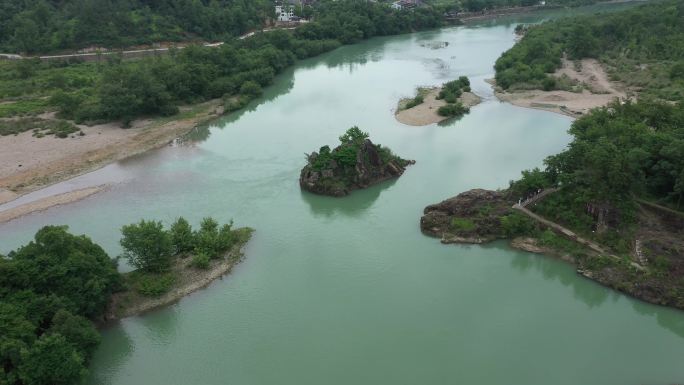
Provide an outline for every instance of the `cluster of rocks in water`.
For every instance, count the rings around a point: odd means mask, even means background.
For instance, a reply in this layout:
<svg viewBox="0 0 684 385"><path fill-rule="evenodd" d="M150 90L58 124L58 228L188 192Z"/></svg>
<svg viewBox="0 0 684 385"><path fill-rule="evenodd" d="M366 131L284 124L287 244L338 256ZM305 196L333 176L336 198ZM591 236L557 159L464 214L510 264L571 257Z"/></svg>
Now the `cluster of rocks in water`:
<svg viewBox="0 0 684 385"><path fill-rule="evenodd" d="M387 148L374 144L364 133L354 139L345 141L339 146L331 151L328 146L322 147L319 152L314 152L307 156L309 162L301 171L299 183L302 189L313 193L338 197L347 195L353 190L366 188L374 184L393 178L401 176L407 167L416 161L403 159L395 155Z"/></svg>

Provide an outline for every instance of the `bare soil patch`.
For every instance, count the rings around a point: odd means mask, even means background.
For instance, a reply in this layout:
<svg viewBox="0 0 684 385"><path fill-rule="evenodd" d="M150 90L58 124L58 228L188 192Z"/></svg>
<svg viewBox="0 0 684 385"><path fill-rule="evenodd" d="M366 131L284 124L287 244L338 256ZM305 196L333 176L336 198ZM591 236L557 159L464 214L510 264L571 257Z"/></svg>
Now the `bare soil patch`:
<svg viewBox="0 0 684 385"><path fill-rule="evenodd" d="M495 95L501 100L522 107L544 110L558 113L574 117L584 115L594 108L606 106L615 99L626 99L628 95L625 88L618 83L610 81L605 71L599 62L594 59L583 59L577 64L564 58L562 67L553 74L557 78L566 77L582 86L582 92L574 92L557 90L551 91L533 90L506 92L495 88ZM490 84L496 85L493 80L489 80Z"/></svg>
<svg viewBox="0 0 684 385"><path fill-rule="evenodd" d="M166 145L174 139L186 133L199 124L223 114L218 99L187 108L179 116L167 118L141 119L134 121L131 128L123 129L118 122L90 126L78 125L85 135L72 135L63 139L50 136L40 138L34 137L30 131L14 135L0 137L0 203L9 201L21 195L102 167L110 163ZM46 119L54 118L54 114L44 114L40 117Z"/></svg>

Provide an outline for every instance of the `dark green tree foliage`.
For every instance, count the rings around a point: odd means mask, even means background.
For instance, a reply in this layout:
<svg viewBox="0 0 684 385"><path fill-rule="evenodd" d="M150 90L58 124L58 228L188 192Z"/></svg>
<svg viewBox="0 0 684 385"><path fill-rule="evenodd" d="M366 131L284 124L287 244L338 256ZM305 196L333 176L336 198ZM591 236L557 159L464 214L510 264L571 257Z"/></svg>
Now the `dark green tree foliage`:
<svg viewBox="0 0 684 385"><path fill-rule="evenodd" d="M321 0L316 6L314 15L315 23L310 23L301 27L296 30L296 35L306 40L317 40L332 39L337 40L344 44L352 43L375 36L391 35L441 26L442 14L438 9L431 7L422 7L411 10L397 12L393 10L386 4L361 0L336 1L332 0Z"/></svg>
<svg viewBox="0 0 684 385"><path fill-rule="evenodd" d="M631 196L646 196L669 202L680 209L684 203L684 109L682 103L672 104L647 101L635 103L614 103L607 107L598 109L574 122L570 130L574 138L566 151L546 159L545 171L535 170L524 172L522 180L512 183L513 189L519 193L558 184L574 190L583 202L593 201L619 203L631 200Z"/></svg>
<svg viewBox="0 0 684 385"><path fill-rule="evenodd" d="M0 0L0 51L33 53L95 45L110 47L120 47L164 41L176 41L192 39L225 39L262 26L266 17L273 13L272 2L267 0L217 0L211 1L183 0L16 0Z"/></svg>
<svg viewBox="0 0 684 385"><path fill-rule="evenodd" d="M0 81L8 82L7 94L0 97L30 95L36 92L47 92L50 97L45 101L57 108L61 117L82 122L122 120L126 127L133 118L143 115L171 115L176 113L180 104L195 103L214 98L223 98L227 112L239 109L261 94L261 89L273 83L274 77L299 59L304 59L365 38L440 26L442 14L431 7L408 11L394 11L387 4L354 0L342 2L322 1L316 4L316 20L293 31L282 30L257 34L245 40L228 39L221 47L191 46L162 57L146 58L134 61L124 61L112 56L107 63L98 65L61 62L40 63L31 61L22 61L9 73L0 74ZM152 10L184 10L190 19L194 19L206 2L193 0L160 0L148 6ZM234 4L252 3L245 0L214 0L207 7L230 8ZM124 0L105 0L111 7L115 7ZM99 26L104 32L114 21ZM62 1L64 8L71 2L84 0ZM26 0L26 4L37 2L42 0ZM137 0L129 0L134 8ZM104 0L91 1L98 4ZM49 2L48 8L56 6Z"/></svg>
<svg viewBox="0 0 684 385"><path fill-rule="evenodd" d="M120 242L124 251L124 255L128 260L131 265L146 272L157 273L161 273L167 271L171 264L171 259L173 252L172 238L170 234L164 230L162 223L158 221L150 221L142 220L138 223L124 226L121 231L123 236Z"/></svg>
<svg viewBox="0 0 684 385"><path fill-rule="evenodd" d="M469 112L469 109L460 102L456 101L455 103L450 103L446 105L440 107L437 112L440 116L449 117L458 117L463 115Z"/></svg>
<svg viewBox="0 0 684 385"><path fill-rule="evenodd" d="M194 237L191 226L183 217L179 217L172 225L170 229L171 238L175 254L182 254L190 252L194 249Z"/></svg>
<svg viewBox="0 0 684 385"><path fill-rule="evenodd" d="M27 350L22 352L22 362L19 368L20 383L40 385L70 385L75 383L84 377L87 371L84 365L84 357L75 350L70 342L60 334L56 333L54 334L44 334Z"/></svg>
<svg viewBox="0 0 684 385"><path fill-rule="evenodd" d="M115 263L100 247L84 236L75 236L68 233L66 227L47 226L37 232L34 241L0 259L0 368L0 383L13 385L68 384L77 383L86 372L85 366L99 340L99 335L88 318L94 319L102 315L112 293L120 288L121 282Z"/></svg>
<svg viewBox="0 0 684 385"><path fill-rule="evenodd" d="M640 63L658 61L671 68L670 75L673 79L679 79L679 66L684 57L684 16L680 1L669 0L645 5L625 11L609 14L588 15L556 20L530 27L522 40L498 59L495 65L497 84L505 89L514 88L540 88L549 89L555 86L549 79L549 74L560 67L562 54L567 54L569 59L596 58L600 59L623 60L627 59Z"/></svg>
<svg viewBox="0 0 684 385"><path fill-rule="evenodd" d="M440 116L449 117L459 117L469 112L469 108L465 107L459 100L463 92L470 92L470 80L465 76L461 76L456 80L445 83L437 97L437 99L442 99L447 102L447 104L439 108L437 112Z"/></svg>
<svg viewBox="0 0 684 385"><path fill-rule="evenodd" d="M106 254L102 248L84 236L75 236L68 233L65 226L47 226L37 232L34 241L9 254L11 261L6 264L8 274L3 274L0 281L4 290L30 290L39 295L56 295L64 305L74 313L90 317L95 317L104 311L109 297L119 286L119 278L114 261Z"/></svg>
<svg viewBox="0 0 684 385"><path fill-rule="evenodd" d="M199 231L194 234L195 242L195 248L194 253L199 256L205 256L211 259L216 259L222 257L224 253L228 251L233 245L235 240L232 231L232 223L221 226L211 217L202 219Z"/></svg>

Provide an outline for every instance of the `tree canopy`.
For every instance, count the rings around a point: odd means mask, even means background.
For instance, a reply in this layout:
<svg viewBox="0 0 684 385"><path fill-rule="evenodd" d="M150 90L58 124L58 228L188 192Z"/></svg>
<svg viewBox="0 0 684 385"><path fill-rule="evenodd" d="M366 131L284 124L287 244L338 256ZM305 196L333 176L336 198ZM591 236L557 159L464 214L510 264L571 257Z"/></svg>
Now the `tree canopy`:
<svg viewBox="0 0 684 385"><path fill-rule="evenodd" d="M4 368L0 372L0 384L46 385L61 384L68 385L78 382L86 372L85 365L99 342L99 335L89 320L100 317L105 310L111 294L120 289L121 283L115 261L109 258L102 248L84 236L71 235L64 226L47 226L39 231L32 242L9 254L7 258L0 259L0 365Z"/></svg>
<svg viewBox="0 0 684 385"><path fill-rule="evenodd" d="M671 100L684 99L684 77L680 76L684 55L684 7L681 2L670 0L641 6L621 12L579 16L551 21L529 28L522 40L500 57L495 64L497 84L503 88L554 88L549 75L561 66L561 57L565 54L570 59L596 58L607 64L612 79L625 81L629 86L641 89L641 95Z"/></svg>

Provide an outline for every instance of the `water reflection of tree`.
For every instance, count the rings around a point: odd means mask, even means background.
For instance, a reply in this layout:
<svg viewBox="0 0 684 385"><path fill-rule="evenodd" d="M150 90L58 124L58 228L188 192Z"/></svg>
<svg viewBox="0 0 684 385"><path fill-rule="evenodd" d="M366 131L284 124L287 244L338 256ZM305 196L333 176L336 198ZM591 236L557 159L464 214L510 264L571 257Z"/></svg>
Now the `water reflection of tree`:
<svg viewBox="0 0 684 385"><path fill-rule="evenodd" d="M126 361L130 359L131 354L135 347L133 341L119 322L107 326L102 331L105 340L100 345L94 356L86 383L91 384L106 384L110 382L109 375L116 372L118 368L123 367ZM92 371L93 366L98 368Z"/></svg>
<svg viewBox="0 0 684 385"><path fill-rule="evenodd" d="M281 74L276 77L273 85L266 87L262 96L255 99L243 108L216 119L200 125L195 128L187 134L177 140L177 144L182 145L190 143L197 143L205 141L210 137L211 133L210 128L215 127L222 129L228 125L238 120L246 113L255 111L260 105L272 102L279 97L288 93L294 88L294 67L290 67Z"/></svg>
<svg viewBox="0 0 684 385"><path fill-rule="evenodd" d="M163 345L167 345L172 342L177 337L178 327L179 306L166 306L166 307L148 312L145 316L138 319L140 326L144 327L146 332L146 336L154 341L155 344Z"/></svg>
<svg viewBox="0 0 684 385"><path fill-rule="evenodd" d="M313 214L317 216L331 217L340 214L352 217L358 217L374 203L379 197L383 191L389 188L397 182L397 177L370 187L366 189L353 191L349 196L339 198L319 195L303 191L301 193L302 200L307 203Z"/></svg>
<svg viewBox="0 0 684 385"><path fill-rule="evenodd" d="M618 292L577 275L572 268L559 268L558 264L563 263L546 256L526 253L520 253L511 260L511 266L517 270L524 272L533 269L541 273L546 280L557 280L565 286L572 286L574 298L579 300L591 308L595 308L603 304L607 299L611 298L613 302L618 301L623 295ZM669 330L678 336L684 339L684 311L666 308L629 298L635 311L643 315L651 315L655 317L659 325ZM496 247L502 247L502 245L497 245Z"/></svg>
<svg viewBox="0 0 684 385"><path fill-rule="evenodd" d="M674 309L670 309L635 300L632 304L633 308L640 314L645 315L651 315L655 316L658 324L663 327L669 330L678 336L684 339L684 311Z"/></svg>
<svg viewBox="0 0 684 385"><path fill-rule="evenodd" d="M511 266L517 270L524 272L533 269L541 273L545 280L556 280L562 283L563 285L572 287L574 298L584 303L590 308L594 308L603 304L611 295L611 291L597 284L581 278L568 265L568 269L558 265L563 262L558 261L546 256L523 253L518 253L511 261ZM615 293L612 296L614 301L618 298L619 294Z"/></svg>

